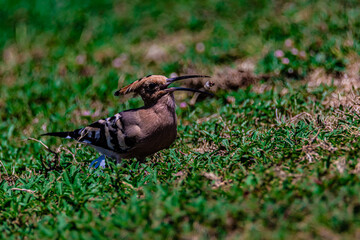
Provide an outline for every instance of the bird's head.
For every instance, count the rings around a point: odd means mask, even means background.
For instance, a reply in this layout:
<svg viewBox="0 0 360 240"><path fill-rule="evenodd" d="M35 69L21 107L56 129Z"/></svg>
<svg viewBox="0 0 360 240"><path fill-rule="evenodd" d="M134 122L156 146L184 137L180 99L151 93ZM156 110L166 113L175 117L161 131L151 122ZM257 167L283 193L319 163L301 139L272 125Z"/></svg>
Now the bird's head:
<svg viewBox="0 0 360 240"><path fill-rule="evenodd" d="M122 88L114 93L115 96L124 95L131 93L139 94L142 98L145 104L151 104L155 102L160 98L166 94L171 93L175 91L186 91L197 92L212 95L211 93L195 89L178 87L169 87L170 84L176 81L192 78L209 78L209 76L197 75L179 76L181 77L168 78L164 76L160 75L149 75L142 78Z"/></svg>

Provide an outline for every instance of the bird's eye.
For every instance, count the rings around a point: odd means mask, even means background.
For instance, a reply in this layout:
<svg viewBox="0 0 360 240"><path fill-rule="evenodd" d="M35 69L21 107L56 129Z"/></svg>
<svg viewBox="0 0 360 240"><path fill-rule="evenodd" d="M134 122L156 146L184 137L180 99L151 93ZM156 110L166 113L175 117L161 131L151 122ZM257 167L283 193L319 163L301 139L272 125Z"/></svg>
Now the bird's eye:
<svg viewBox="0 0 360 240"><path fill-rule="evenodd" d="M157 86L156 85L155 83L151 83L148 85L149 89L153 89Z"/></svg>

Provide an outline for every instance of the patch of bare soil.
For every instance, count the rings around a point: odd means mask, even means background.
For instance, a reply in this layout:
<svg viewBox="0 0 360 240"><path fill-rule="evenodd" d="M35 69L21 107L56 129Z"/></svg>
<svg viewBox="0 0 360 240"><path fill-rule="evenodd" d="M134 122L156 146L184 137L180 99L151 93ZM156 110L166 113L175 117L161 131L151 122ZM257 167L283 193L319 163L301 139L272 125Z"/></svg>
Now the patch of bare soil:
<svg viewBox="0 0 360 240"><path fill-rule="evenodd" d="M246 60L238 63L236 67L232 68L228 66L223 66L215 68L213 76L211 76L211 80L215 85L211 89L211 91L216 91L220 89L227 90L237 90L237 89L258 83L261 80L268 80L270 76L266 75L256 75L254 72L255 66L255 62L252 60ZM198 89L204 88L204 86L209 79L205 78L197 78L189 80L184 83L188 87ZM186 70L186 74L196 74L199 72L195 70L190 68Z"/></svg>
<svg viewBox="0 0 360 240"><path fill-rule="evenodd" d="M319 86L322 84L335 86L338 89L332 95L332 99L326 99L323 103L332 106L337 106L346 104L352 101L347 94L352 92L355 89L360 89L360 55L354 54L348 57L349 62L346 67L346 71L342 74L335 75L329 74L323 69L320 68L313 71L303 80L298 82L301 84L307 84L309 88L314 88ZM261 93L272 88L272 84L266 82L272 75L261 74L257 75L254 73L256 60L252 59L247 59L235 62L236 67L224 66L215 67L211 80L215 84L211 89L211 91L215 92L220 89L229 90L235 90L246 87L253 84L253 91ZM205 87L204 86L209 79L205 78L197 78L189 80L183 83L188 87L200 89ZM184 70L184 74L199 74L199 70L189 66ZM265 80L265 83L260 83L261 80ZM284 94L286 94L286 89L284 89Z"/></svg>

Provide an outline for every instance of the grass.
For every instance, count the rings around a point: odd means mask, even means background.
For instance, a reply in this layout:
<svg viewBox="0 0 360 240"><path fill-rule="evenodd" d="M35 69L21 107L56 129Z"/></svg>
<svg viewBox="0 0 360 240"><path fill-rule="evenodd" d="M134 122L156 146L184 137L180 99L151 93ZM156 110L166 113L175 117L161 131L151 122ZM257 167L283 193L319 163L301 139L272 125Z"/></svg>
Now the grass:
<svg viewBox="0 0 360 240"><path fill-rule="evenodd" d="M0 1L1 30L0 37L0 110L0 238L13 239L21 238L38 239L51 238L70 239L107 238L243 239L348 239L359 238L360 213L359 194L360 190L359 133L360 119L358 90L360 15L357 1L254 1L158 1L156 5L151 1L99 1L45 2L35 1ZM38 141L28 140L45 132L73 129L123 110L142 106L139 98L117 99L112 94L117 88L148 74L198 74L212 75L217 87L216 96L191 104L191 96L177 94L177 102L188 103L178 110L178 138L170 148L157 153L141 165L132 159L123 161L122 165L111 164L101 172L88 171L88 164L100 155L92 149L60 139L41 139L52 149L50 153ZM251 79L239 77L244 70ZM231 90L224 82L231 82Z"/></svg>

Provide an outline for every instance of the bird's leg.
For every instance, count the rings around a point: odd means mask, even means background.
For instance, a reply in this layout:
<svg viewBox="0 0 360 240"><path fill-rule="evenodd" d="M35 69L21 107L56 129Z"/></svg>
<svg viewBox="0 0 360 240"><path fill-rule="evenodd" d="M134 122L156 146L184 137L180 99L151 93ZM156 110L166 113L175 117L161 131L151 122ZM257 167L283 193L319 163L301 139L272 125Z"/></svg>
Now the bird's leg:
<svg viewBox="0 0 360 240"><path fill-rule="evenodd" d="M116 157L116 164L121 164L121 158L120 157Z"/></svg>
<svg viewBox="0 0 360 240"><path fill-rule="evenodd" d="M106 164L105 163L105 155L101 155L100 157L92 161L89 167L89 168L94 167L96 169L100 166L101 168L105 168Z"/></svg>

